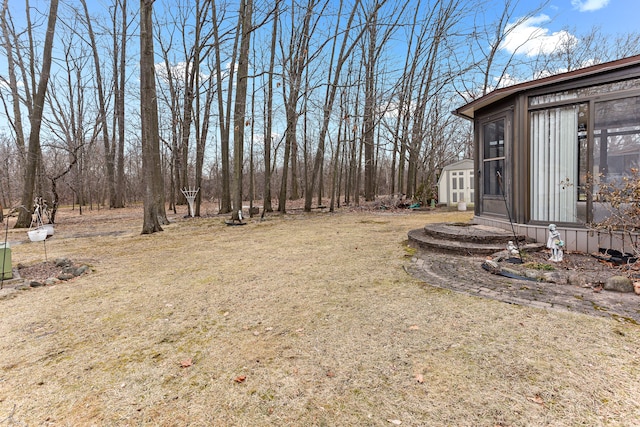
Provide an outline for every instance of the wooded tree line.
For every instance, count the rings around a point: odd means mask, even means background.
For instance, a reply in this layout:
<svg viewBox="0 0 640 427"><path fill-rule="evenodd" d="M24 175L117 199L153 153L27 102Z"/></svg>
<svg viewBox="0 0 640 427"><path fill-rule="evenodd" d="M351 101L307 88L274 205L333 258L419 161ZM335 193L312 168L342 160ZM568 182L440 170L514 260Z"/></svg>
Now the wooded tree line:
<svg viewBox="0 0 640 427"><path fill-rule="evenodd" d="M386 194L402 194L425 203L436 197L435 186L441 167L470 154L471 126L449 112L456 107L512 79L523 79L578 68L594 58L605 61L638 53L639 34L605 36L596 27L582 34L579 43L570 37L552 53L504 54L503 43L520 15L516 16L518 0L501 1L497 16L486 16L488 0L271 0L214 1L210 0L113 0L96 5L86 0L3 2L0 23L4 68L0 73L1 114L7 125L0 129L0 202L6 207L23 205L17 226L29 227L31 201L38 195L48 200L53 211L60 202L85 207L117 208L140 201L160 208L146 212L144 232L157 231L166 220L165 205L174 210L186 201L181 189L198 188L194 214L200 215L201 199L216 200L221 214L239 210L244 202L262 201L265 211L286 212L288 200L303 198L305 211L320 205L356 204ZM528 9L523 18L535 16L547 2Z"/></svg>

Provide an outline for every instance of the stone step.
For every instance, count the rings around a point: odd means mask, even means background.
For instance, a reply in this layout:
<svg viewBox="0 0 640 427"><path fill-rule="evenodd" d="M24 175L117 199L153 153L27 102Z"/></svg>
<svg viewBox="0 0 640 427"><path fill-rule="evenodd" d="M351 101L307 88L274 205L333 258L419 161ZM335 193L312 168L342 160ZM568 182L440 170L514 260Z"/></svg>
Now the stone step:
<svg viewBox="0 0 640 427"><path fill-rule="evenodd" d="M483 241L472 241L456 239L450 239L439 237L435 237L426 233L423 229L415 229L408 232L409 243L421 249L434 250L455 254L470 255L489 255L506 250L506 245L509 240L513 240L513 236L501 236L502 240L498 242L493 240L489 242ZM529 243L521 242L520 247L521 251L536 251L542 249L545 245L537 243Z"/></svg>
<svg viewBox="0 0 640 427"><path fill-rule="evenodd" d="M513 233L503 229L484 225L465 223L433 223L424 226L424 233L434 239L439 239L482 244L494 244L504 246L509 240L515 241ZM525 242L527 238L523 235L518 235L516 239L520 242Z"/></svg>

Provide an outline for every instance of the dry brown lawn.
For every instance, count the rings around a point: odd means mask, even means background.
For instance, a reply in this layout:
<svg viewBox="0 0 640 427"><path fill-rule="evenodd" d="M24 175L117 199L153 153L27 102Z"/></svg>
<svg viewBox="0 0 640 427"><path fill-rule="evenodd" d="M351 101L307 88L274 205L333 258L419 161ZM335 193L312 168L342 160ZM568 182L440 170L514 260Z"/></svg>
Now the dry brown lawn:
<svg viewBox="0 0 640 427"><path fill-rule="evenodd" d="M179 214L162 233L141 236L141 209L117 211L61 211L55 236L46 242L47 258L64 257L91 264L93 271L70 282L19 292L15 298L0 300L0 425L105 426L538 426L640 426L640 326L597 317L516 306L432 288L408 275L403 268L411 259L406 243L407 231L431 221L467 220L469 213L427 213L352 212L274 216L239 227L225 227L222 216L184 219ZM25 243L12 246L14 264L44 262L44 244ZM25 230L9 230L9 241L26 240Z"/></svg>

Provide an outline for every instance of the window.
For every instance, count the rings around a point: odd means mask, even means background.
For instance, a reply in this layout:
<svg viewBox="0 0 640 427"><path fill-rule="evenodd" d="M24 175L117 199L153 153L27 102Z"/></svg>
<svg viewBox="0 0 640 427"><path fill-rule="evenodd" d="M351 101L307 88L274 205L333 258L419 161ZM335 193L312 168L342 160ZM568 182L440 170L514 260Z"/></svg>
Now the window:
<svg viewBox="0 0 640 427"><path fill-rule="evenodd" d="M637 78L633 79L618 81L607 83L601 85L591 86L559 92L530 97L529 104L532 107L559 101L569 101L594 95L608 94L614 92L633 89L637 89L640 84L640 79Z"/></svg>
<svg viewBox="0 0 640 427"><path fill-rule="evenodd" d="M596 196L601 182L614 183L629 175L632 168L640 168L640 97L630 97L608 101L595 102L593 165L594 194ZM594 220L599 221L606 215L607 207L597 202L594 206Z"/></svg>
<svg viewBox="0 0 640 427"><path fill-rule="evenodd" d="M579 141L578 137L581 130L579 124L579 112L584 113L586 109L586 104L552 108L531 112L530 118L531 134L531 168L532 172L531 191L532 220L550 222L578 222L577 204L578 196L578 166Z"/></svg>
<svg viewBox="0 0 640 427"><path fill-rule="evenodd" d="M504 180L504 161L505 157L504 140L504 119L500 119L483 125L483 173L484 195L502 195L501 185Z"/></svg>

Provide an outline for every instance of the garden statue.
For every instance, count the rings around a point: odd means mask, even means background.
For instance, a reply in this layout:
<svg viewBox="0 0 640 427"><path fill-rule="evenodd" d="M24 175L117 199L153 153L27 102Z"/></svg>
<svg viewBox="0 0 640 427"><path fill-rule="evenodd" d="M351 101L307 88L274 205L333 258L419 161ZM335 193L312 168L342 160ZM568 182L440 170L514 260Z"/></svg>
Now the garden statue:
<svg viewBox="0 0 640 427"><path fill-rule="evenodd" d="M507 248L509 255L519 255L519 251L517 247L514 243L513 241L508 241Z"/></svg>
<svg viewBox="0 0 640 427"><path fill-rule="evenodd" d="M563 259L563 251L564 243L559 232L556 228L556 224L550 224L548 228L549 230L549 235L547 243L547 248L551 249L551 256L548 261L561 262Z"/></svg>

